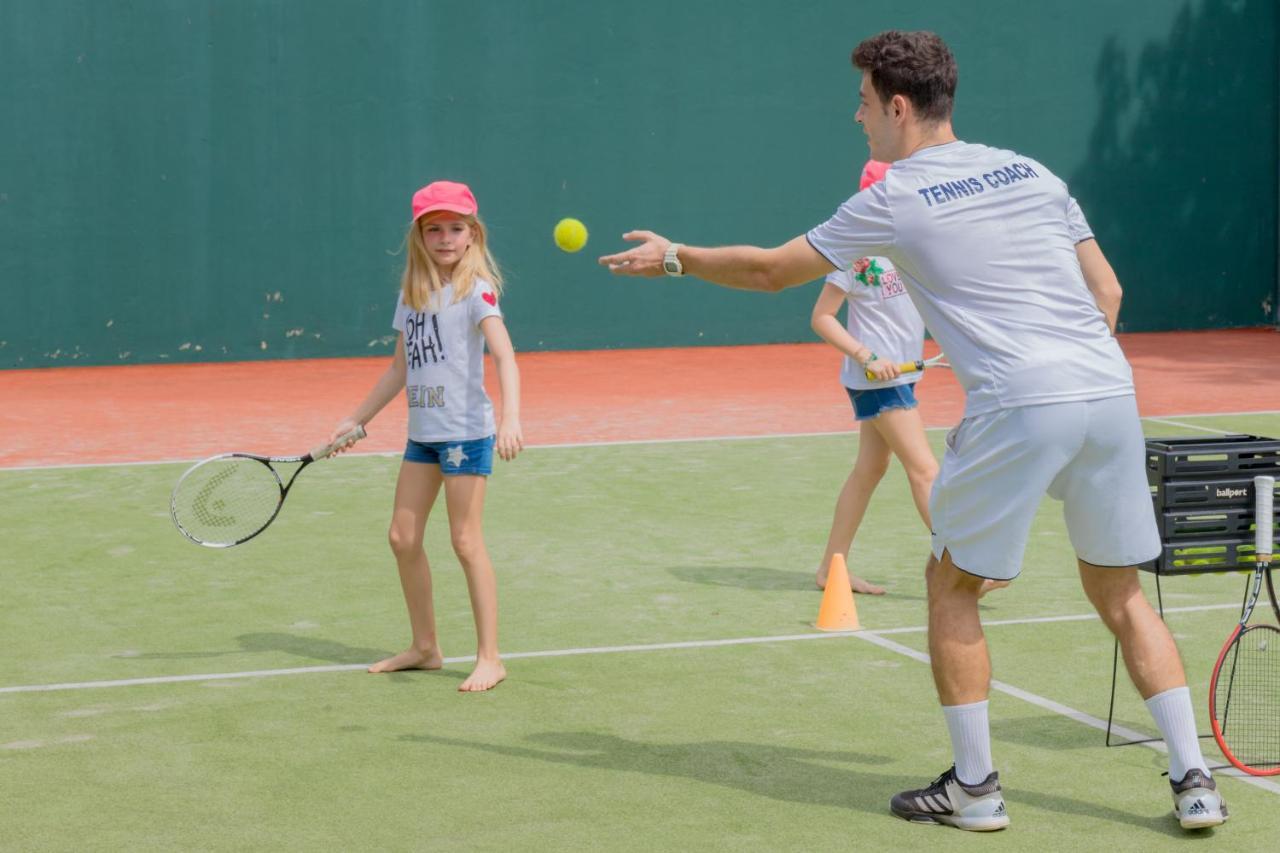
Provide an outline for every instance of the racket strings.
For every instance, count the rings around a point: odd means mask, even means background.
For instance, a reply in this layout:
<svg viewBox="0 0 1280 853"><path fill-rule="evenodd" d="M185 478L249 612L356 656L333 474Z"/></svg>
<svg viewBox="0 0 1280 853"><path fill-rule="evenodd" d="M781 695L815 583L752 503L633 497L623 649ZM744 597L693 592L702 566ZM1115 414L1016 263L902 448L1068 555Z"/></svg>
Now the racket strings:
<svg viewBox="0 0 1280 853"><path fill-rule="evenodd" d="M1280 769L1280 631L1266 625L1256 625L1242 631L1223 661L1224 672L1220 673L1215 688L1215 713L1224 744L1240 764L1261 770Z"/></svg>
<svg viewBox="0 0 1280 853"><path fill-rule="evenodd" d="M252 458L234 457L211 460L191 470L175 489L172 501L174 518L187 535L199 542L210 544L234 544L250 536L268 523L276 512L281 499L280 485L274 472L265 464Z"/></svg>

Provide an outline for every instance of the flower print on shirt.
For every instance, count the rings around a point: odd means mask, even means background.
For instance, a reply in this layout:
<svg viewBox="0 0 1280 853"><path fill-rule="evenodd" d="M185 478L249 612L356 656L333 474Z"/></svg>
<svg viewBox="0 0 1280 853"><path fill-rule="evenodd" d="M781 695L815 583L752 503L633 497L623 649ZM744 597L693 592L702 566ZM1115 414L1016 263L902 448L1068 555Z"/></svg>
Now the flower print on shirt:
<svg viewBox="0 0 1280 853"><path fill-rule="evenodd" d="M852 267L855 279L864 285L870 287L881 287L881 277L885 271L877 259L864 257L855 261Z"/></svg>

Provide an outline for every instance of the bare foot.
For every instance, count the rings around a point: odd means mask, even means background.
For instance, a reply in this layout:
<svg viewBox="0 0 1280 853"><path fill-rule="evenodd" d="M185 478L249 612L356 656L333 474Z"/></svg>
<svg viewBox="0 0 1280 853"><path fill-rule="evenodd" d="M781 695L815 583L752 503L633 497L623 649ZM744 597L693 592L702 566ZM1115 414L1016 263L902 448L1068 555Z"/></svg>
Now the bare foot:
<svg viewBox="0 0 1280 853"><path fill-rule="evenodd" d="M871 583L857 576L851 576L851 584L853 592L861 594L880 595L885 595L885 589L877 585Z"/></svg>
<svg viewBox="0 0 1280 853"><path fill-rule="evenodd" d="M438 648L433 649L428 653L415 648L410 648L398 654L380 661L370 666L367 671L371 673L393 672L411 669L430 670L442 669L443 663L442 655Z"/></svg>
<svg viewBox="0 0 1280 853"><path fill-rule="evenodd" d="M457 688L461 692L481 692L489 690L505 679L506 675L505 667L499 659L483 661L478 661L471 675Z"/></svg>
<svg viewBox="0 0 1280 853"><path fill-rule="evenodd" d="M987 579L984 580L979 593L979 598L981 598L993 590L1008 587L1011 581L1000 581Z"/></svg>
<svg viewBox="0 0 1280 853"><path fill-rule="evenodd" d="M859 594L881 595L885 595L885 589L879 586L873 584L855 575L850 575L851 585L852 591ZM815 578L815 582L819 590L825 590L827 575L827 571L819 570Z"/></svg>

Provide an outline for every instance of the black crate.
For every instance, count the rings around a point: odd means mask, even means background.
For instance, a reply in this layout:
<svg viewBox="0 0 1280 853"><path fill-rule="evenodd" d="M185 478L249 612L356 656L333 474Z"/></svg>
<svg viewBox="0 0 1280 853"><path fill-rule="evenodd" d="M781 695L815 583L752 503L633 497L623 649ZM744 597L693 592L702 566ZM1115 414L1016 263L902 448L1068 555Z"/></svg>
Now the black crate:
<svg viewBox="0 0 1280 853"><path fill-rule="evenodd" d="M1240 477L1188 480L1162 480L1150 485L1156 511L1200 509L1210 507L1240 507L1252 510L1255 504L1253 480L1251 476L1245 478Z"/></svg>
<svg viewBox="0 0 1280 853"><path fill-rule="evenodd" d="M1260 474L1280 474L1280 439L1242 434L1202 437L1153 438L1146 440L1148 480L1152 483L1171 478L1250 477Z"/></svg>
<svg viewBox="0 0 1280 853"><path fill-rule="evenodd" d="M1236 507L1214 507L1197 510L1182 510L1158 512L1157 517L1162 539L1168 542L1179 542L1190 539L1241 539L1253 536L1255 513L1252 508ZM1273 521L1275 530L1280 530L1280 506L1277 506Z"/></svg>
<svg viewBox="0 0 1280 853"><path fill-rule="evenodd" d="M1254 539L1203 540L1183 542L1165 543L1161 554L1156 561L1141 565L1141 569L1163 575L1179 575L1241 571L1252 571L1255 566L1254 560L1255 550Z"/></svg>

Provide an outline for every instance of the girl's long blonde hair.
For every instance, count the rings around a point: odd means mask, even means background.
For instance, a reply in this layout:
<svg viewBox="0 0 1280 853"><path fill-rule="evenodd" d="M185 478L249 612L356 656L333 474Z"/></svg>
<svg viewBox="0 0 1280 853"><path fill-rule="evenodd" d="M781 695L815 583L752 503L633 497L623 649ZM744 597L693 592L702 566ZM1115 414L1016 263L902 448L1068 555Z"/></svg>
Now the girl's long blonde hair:
<svg viewBox="0 0 1280 853"><path fill-rule="evenodd" d="M405 303L416 312L421 312L432 304L437 294L449 283L453 285L453 303L463 299L469 295L477 279L484 279L501 295L503 280L500 270L487 245L487 229L478 215L459 215L471 229L472 241L457 264L449 282L444 281L438 268L425 248L420 230L430 218L429 214L411 223L406 239L406 263L401 282L402 293Z"/></svg>

